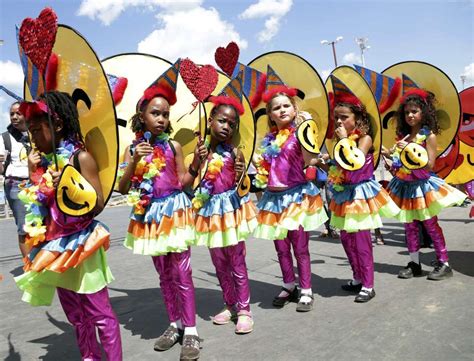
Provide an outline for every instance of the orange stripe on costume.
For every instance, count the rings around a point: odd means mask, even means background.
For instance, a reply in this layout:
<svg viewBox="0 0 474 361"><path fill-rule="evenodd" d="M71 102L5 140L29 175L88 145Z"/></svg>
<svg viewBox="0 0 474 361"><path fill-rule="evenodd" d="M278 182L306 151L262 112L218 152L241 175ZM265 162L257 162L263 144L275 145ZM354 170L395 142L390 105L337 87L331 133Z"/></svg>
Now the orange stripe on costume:
<svg viewBox="0 0 474 361"><path fill-rule="evenodd" d="M366 200L364 199L359 199L351 201L348 201L338 205L334 200L331 200L329 208L335 215L339 217L343 217L346 215L362 213L363 214L373 214L378 213L379 209L389 203L391 199L387 192L380 191L375 197Z"/></svg>
<svg viewBox="0 0 474 361"><path fill-rule="evenodd" d="M444 186L441 186L438 191L432 191L428 192L422 197L410 199L399 198L394 194L390 192L390 196L400 209L405 210L417 210L429 208L432 203L447 196L450 192L448 188Z"/></svg>
<svg viewBox="0 0 474 361"><path fill-rule="evenodd" d="M103 227L98 224L87 239L84 245L80 245L75 251L67 250L61 253L56 251L50 251L42 249L36 256L32 262L27 262L24 268L25 272L28 271L40 272L44 269L59 273L63 273L68 269L72 267L76 267L101 247L107 250L110 244L110 233Z"/></svg>
<svg viewBox="0 0 474 361"><path fill-rule="evenodd" d="M234 212L225 213L223 216L219 215L213 215L210 217L196 216L196 222L195 227L196 231L201 233L210 232L223 232L229 229L233 228L237 228L244 220L248 221L256 217L256 210L254 205L252 202L248 202Z"/></svg>
<svg viewBox="0 0 474 361"><path fill-rule="evenodd" d="M260 224L264 224L273 226L278 224L282 219L289 218L294 218L303 212L312 213L310 214L317 213L323 207L323 203L320 195L319 194L315 196L311 196L305 195L301 204L293 203L280 214L275 213L267 211L260 211L257 216L257 219Z"/></svg>
<svg viewBox="0 0 474 361"><path fill-rule="evenodd" d="M158 238L162 232L168 236L173 228L181 228L183 229L187 226L194 224L192 208L191 210L190 208L185 210L181 209L174 212L172 217L168 217L164 216L158 225L154 220L151 224L147 224L137 221L131 220L128 228L128 233L132 234L136 238L143 238L147 239L154 238Z"/></svg>

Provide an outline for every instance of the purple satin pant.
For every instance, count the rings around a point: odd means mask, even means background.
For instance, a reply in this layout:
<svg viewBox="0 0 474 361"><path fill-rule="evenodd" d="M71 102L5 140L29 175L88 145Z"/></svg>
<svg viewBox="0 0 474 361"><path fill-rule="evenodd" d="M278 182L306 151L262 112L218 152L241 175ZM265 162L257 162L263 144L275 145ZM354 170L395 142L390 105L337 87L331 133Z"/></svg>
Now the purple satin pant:
<svg viewBox="0 0 474 361"><path fill-rule="evenodd" d="M209 248L212 261L216 269L216 273L223 292L223 298L226 305L233 308L238 312L242 310L250 311L250 294L249 283L245 258L246 253L245 242L241 241L236 245L225 247Z"/></svg>
<svg viewBox="0 0 474 361"><path fill-rule="evenodd" d="M369 288L373 288L374 284L374 269L373 250L370 230L362 230L357 232L351 233L342 230L340 236L342 244L347 256L353 272L353 279L361 282L364 287Z"/></svg>
<svg viewBox="0 0 474 361"><path fill-rule="evenodd" d="M191 257L191 252L189 248L187 251L180 253L171 252L165 255L152 257L155 268L159 274L161 290L164 300L170 322L174 322L181 320L183 327L196 327L195 292L192 278Z"/></svg>
<svg viewBox="0 0 474 361"><path fill-rule="evenodd" d="M96 329L98 330L99 338L108 361L122 360L122 350L119 323L115 314L110 304L107 286L103 289L95 293L89 294L81 294L62 288L57 288L58 296L63 309L69 322L75 327L77 343L83 360L94 361L101 360L101 350L96 337Z"/></svg>
<svg viewBox="0 0 474 361"><path fill-rule="evenodd" d="M300 289L311 289L311 268L309 250L309 233L307 232L301 226L296 230L292 230L288 231L287 238L280 240L274 240L275 249L276 249L283 277L283 282L288 283L295 282L296 279L293 266L293 259L291 253L291 247L293 247L293 252L296 259L299 278Z"/></svg>
<svg viewBox="0 0 474 361"><path fill-rule="evenodd" d="M422 222L429 236L431 237L438 261L443 263L448 261L448 255L446 247L445 239L441 228L438 223L438 218L435 216ZM404 223L406 235L407 248L410 253L418 252L420 248L419 235L419 228L417 222L414 221L409 223Z"/></svg>

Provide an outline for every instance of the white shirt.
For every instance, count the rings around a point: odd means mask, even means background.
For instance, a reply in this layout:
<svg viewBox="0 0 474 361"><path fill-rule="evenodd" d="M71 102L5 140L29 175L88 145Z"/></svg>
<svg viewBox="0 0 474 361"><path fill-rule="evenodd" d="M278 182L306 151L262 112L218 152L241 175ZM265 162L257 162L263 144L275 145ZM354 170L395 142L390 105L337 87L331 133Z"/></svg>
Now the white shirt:
<svg viewBox="0 0 474 361"><path fill-rule="evenodd" d="M22 143L17 141L11 134L9 134L11 142L11 161L6 170L5 177L15 177L27 179L29 177L28 168L27 152L25 148ZM0 155L4 155L6 161L7 155L8 155L4 145L3 136L0 135ZM25 131L24 135L28 134Z"/></svg>

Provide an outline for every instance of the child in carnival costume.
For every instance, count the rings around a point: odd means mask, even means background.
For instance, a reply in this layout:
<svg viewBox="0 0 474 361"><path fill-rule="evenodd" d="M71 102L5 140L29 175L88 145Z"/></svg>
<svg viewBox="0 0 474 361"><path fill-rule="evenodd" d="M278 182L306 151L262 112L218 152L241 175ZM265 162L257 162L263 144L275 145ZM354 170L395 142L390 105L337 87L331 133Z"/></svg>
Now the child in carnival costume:
<svg viewBox="0 0 474 361"><path fill-rule="evenodd" d="M341 287L346 291L358 293L354 301L360 303L368 302L375 296L374 285L374 264L370 230L382 227L381 217L392 217L400 211L388 194L374 178L375 150L375 145L380 146L381 134L381 127L379 114L371 90L354 70L350 73L354 81L360 80L366 87L357 87L358 91L357 95L350 90L347 85L335 76L330 74L333 92L330 96L335 128L334 133L336 143L333 150L334 158L328 172L328 180L333 196L329 205L331 213L331 225L341 230L340 238L353 272L353 279ZM361 98L372 104L371 113L366 110L366 106L362 103Z"/></svg>
<svg viewBox="0 0 474 361"><path fill-rule="evenodd" d="M284 84L272 67L268 66L265 91L262 98L265 103L270 130L262 141L254 159L257 172L254 182L257 187L265 189L263 196L257 205L259 210L257 218L259 223L253 236L274 241L283 277L283 286L281 292L273 299L274 307L282 307L289 302L298 300L297 311L304 312L312 310L314 301L311 286L311 266L309 252L309 231L316 229L327 220L319 190L314 184L305 177L304 166L314 160L314 155L305 150L299 141L295 133L297 127L303 120L312 118L309 113L299 111L295 97L297 90ZM292 247L297 262L301 292L300 297L295 282L291 249Z"/></svg>
<svg viewBox="0 0 474 361"><path fill-rule="evenodd" d="M403 92L397 115L397 126L398 140L390 152L385 149L385 155L393 161L390 170L394 176L388 185L389 194L401 209L400 214L396 217L404 223L406 234L407 245L411 260L405 268L400 271L398 277L405 279L422 276L422 270L419 258L419 229L416 221L422 222L433 243L437 259L433 271L428 274L427 278L431 280L441 280L452 277L453 273L448 261L448 256L445 239L437 217L442 209L456 204L461 205L467 196L431 172L435 162L437 145L436 139L440 131L439 123L436 115L435 100L434 94L419 88L415 82L403 73Z"/></svg>
<svg viewBox="0 0 474 361"><path fill-rule="evenodd" d="M242 151L237 147L233 145L233 135L246 124L241 122L241 118L244 113L244 107L242 103L242 86L241 73L237 77L231 80L218 95L209 98L214 105L209 115L208 124L210 131L206 142L209 150L207 171L196 192L193 203L197 212L196 221L196 233L199 245L204 245L208 247L224 297L225 309L213 317L213 322L219 325L226 324L237 317L236 333L241 334L250 333L253 329L253 321L250 309L250 293L245 256L246 252L245 241L257 225L256 216L256 209L249 197L248 193L242 196L238 190L239 182L245 174L245 160ZM251 113L247 117L253 126L253 117Z"/></svg>
<svg viewBox="0 0 474 361"><path fill-rule="evenodd" d="M124 245L136 254L151 256L156 270L159 274L161 289L170 322L169 326L155 343L154 348L158 351L167 350L182 339L181 357L185 359L195 359L199 357L200 341L196 330L195 297L190 258L191 254L190 246L196 244L192 205L183 188L193 183L196 174L185 169L183 152L180 144L168 137L172 130L170 122L170 107L176 103L176 84L178 79L180 60L179 60L146 89L137 106L137 112L132 118L132 129L136 135L136 140L125 151L119 183L119 193L128 194L128 203L133 207L127 234ZM196 169L200 166L201 158L207 154L205 146L196 147L190 169Z"/></svg>

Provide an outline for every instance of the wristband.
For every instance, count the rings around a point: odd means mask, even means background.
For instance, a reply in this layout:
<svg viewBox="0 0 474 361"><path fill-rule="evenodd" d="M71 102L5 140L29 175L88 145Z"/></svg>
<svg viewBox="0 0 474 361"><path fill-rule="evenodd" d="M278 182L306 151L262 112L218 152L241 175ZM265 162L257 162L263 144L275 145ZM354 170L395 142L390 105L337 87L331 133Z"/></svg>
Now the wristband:
<svg viewBox="0 0 474 361"><path fill-rule="evenodd" d="M188 169L189 174L195 178L198 176L198 172L192 168L191 164Z"/></svg>

